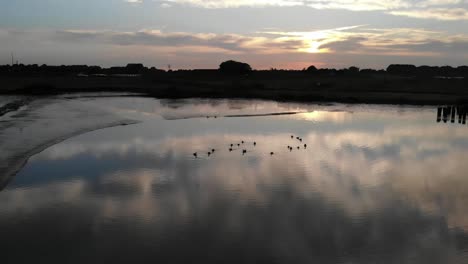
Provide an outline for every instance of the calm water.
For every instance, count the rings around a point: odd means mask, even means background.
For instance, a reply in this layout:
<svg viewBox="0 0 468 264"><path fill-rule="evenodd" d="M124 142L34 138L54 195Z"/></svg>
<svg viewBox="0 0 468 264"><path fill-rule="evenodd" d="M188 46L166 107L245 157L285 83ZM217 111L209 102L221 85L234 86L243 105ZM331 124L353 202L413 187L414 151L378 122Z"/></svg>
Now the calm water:
<svg viewBox="0 0 468 264"><path fill-rule="evenodd" d="M437 109L409 107L283 104L257 101L162 101L140 98L90 99L121 115L144 121L140 124L94 131L62 142L31 158L29 162L0 194L0 245L3 261L10 263L446 263L468 263L468 125L437 122ZM298 114L266 116L241 116L293 112ZM302 137L303 142L290 138ZM214 155L206 154L214 148ZM231 153L230 143L235 144Z"/></svg>

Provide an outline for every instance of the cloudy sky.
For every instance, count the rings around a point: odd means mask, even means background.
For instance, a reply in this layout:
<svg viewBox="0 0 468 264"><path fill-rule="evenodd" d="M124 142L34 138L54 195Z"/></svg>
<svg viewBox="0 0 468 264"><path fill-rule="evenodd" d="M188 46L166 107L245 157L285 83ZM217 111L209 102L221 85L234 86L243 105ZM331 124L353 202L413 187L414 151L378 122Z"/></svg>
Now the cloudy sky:
<svg viewBox="0 0 468 264"><path fill-rule="evenodd" d="M129 62L141 62L148 66L164 68L169 64L174 68L217 68L220 62L229 59L245 61L257 69L280 68L292 68L299 69L313 64L319 67L348 67L354 65L361 67L383 68L392 63L408 63L420 65L468 65L468 0L249 0L13 0L0 0L0 64L10 63L12 51L21 63L54 64L89 64L107 66L125 64Z"/></svg>

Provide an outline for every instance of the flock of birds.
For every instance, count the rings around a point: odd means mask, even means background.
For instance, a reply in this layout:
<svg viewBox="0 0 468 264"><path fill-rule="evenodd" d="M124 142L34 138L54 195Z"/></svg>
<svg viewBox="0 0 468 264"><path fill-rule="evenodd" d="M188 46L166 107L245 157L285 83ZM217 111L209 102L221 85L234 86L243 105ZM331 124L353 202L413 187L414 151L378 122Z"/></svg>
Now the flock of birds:
<svg viewBox="0 0 468 264"><path fill-rule="evenodd" d="M228 149L230 153L236 150L241 149L241 146L245 146L247 143L243 140L239 143L234 143L230 144ZM207 156L209 157L215 153L217 149L212 149L207 152ZM300 137L296 137L293 135L291 135L291 139L295 139L294 138L298 141L302 143L303 141L304 140ZM195 158L199 158L199 154L200 153L196 152L192 154ZM243 148L242 149L242 155L244 155L247 153L247 149ZM289 145L287 147L290 152L295 148ZM257 147L257 142L253 141L253 147ZM303 144L302 148L307 149L307 144ZM271 156L275 155L275 152L270 152ZM300 150L302 146L297 146L297 149Z"/></svg>

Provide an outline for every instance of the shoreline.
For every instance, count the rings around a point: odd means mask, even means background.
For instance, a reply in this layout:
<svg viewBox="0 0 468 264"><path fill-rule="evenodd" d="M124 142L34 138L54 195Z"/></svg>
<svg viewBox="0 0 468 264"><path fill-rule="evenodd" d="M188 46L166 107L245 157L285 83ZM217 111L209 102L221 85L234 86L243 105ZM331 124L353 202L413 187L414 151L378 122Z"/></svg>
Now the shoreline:
<svg viewBox="0 0 468 264"><path fill-rule="evenodd" d="M468 104L468 79L400 78L387 76L371 77L312 77L288 78L281 76L277 78L266 79L255 75L249 76L234 77L214 75L196 79L191 76L176 76L159 80L143 76L139 77L86 77L66 76L44 77L0 77L0 95L50 96L68 94L105 92L136 93L144 96L162 99L186 99L190 98L223 99L260 99L284 102L325 103L329 102L344 103L374 104L415 105L447 105Z"/></svg>
<svg viewBox="0 0 468 264"><path fill-rule="evenodd" d="M32 98L24 98L26 99L21 99L15 100L12 102L7 103L4 105L0 107L0 117L1 117L9 113L17 111L22 107L26 106L28 104L32 101Z"/></svg>

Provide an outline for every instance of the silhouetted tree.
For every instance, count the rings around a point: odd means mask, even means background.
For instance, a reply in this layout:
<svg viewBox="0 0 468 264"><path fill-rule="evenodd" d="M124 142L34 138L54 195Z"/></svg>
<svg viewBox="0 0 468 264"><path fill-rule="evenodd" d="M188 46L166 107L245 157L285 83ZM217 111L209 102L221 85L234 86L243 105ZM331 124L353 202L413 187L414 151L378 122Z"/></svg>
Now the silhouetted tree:
<svg viewBox="0 0 468 264"><path fill-rule="evenodd" d="M251 72L252 70L251 66L249 64L235 61L231 60L224 62L220 64L219 71L223 73L230 74L247 74Z"/></svg>
<svg viewBox="0 0 468 264"><path fill-rule="evenodd" d="M366 75L374 75L379 73L379 71L372 69L362 69L358 72L361 74Z"/></svg>
<svg viewBox="0 0 468 264"><path fill-rule="evenodd" d="M345 70L345 73L349 75L358 75L360 71L360 68L359 68L355 66L353 66L349 67L349 68Z"/></svg>
<svg viewBox="0 0 468 264"><path fill-rule="evenodd" d="M468 66L460 66L457 68L457 72L459 76L463 76L468 77Z"/></svg>
<svg viewBox="0 0 468 264"><path fill-rule="evenodd" d="M406 76L411 75L415 75L417 71L417 67L415 65L399 64L393 64L389 66L388 65L387 71L388 73L398 75L404 75Z"/></svg>
<svg viewBox="0 0 468 264"><path fill-rule="evenodd" d="M131 64L127 64L125 71L126 73L131 74L137 74L142 72L145 68L143 64L137 63L129 63Z"/></svg>
<svg viewBox="0 0 468 264"><path fill-rule="evenodd" d="M307 72L311 73L315 73L319 70L313 65L312 65L307 68Z"/></svg>

